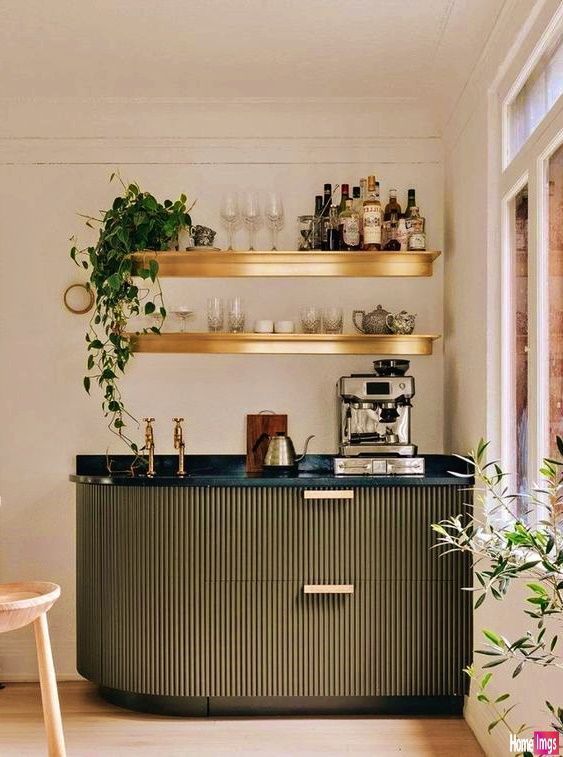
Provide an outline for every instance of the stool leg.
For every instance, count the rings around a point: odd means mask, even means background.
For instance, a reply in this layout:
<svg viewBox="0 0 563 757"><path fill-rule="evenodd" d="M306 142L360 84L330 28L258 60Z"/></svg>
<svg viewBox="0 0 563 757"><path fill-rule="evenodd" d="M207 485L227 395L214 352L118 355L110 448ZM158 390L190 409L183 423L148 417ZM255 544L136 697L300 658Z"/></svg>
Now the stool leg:
<svg viewBox="0 0 563 757"><path fill-rule="evenodd" d="M49 757L65 757L66 754L56 679L50 643L46 613L42 613L33 623L34 627L38 662L44 720L47 736Z"/></svg>

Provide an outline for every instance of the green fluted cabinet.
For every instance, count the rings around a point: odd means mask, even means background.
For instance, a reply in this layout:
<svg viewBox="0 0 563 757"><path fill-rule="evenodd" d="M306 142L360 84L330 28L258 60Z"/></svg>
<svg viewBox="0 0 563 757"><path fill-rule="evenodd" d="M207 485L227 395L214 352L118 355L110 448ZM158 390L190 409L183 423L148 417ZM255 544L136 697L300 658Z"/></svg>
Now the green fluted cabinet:
<svg viewBox="0 0 563 757"><path fill-rule="evenodd" d="M464 688L462 668L470 661L471 617L470 594L460 589L470 584L470 566L459 554L438 558L430 523L463 511L467 495L460 486L337 486L331 489L284 486L133 486L77 484L78 634L78 671L101 686L106 696L129 706L156 711L201 714L208 712L322 710L401 711L401 703L425 711L460 709Z"/></svg>

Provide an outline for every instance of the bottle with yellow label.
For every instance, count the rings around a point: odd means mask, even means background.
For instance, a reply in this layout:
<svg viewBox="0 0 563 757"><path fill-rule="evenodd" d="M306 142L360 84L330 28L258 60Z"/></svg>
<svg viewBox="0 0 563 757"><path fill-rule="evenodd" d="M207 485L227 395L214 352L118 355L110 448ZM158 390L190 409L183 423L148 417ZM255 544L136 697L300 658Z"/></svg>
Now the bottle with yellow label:
<svg viewBox="0 0 563 757"><path fill-rule="evenodd" d="M382 212L381 204L377 196L375 176L368 176L367 196L363 204L362 222L363 232L363 250L381 250L381 234Z"/></svg>

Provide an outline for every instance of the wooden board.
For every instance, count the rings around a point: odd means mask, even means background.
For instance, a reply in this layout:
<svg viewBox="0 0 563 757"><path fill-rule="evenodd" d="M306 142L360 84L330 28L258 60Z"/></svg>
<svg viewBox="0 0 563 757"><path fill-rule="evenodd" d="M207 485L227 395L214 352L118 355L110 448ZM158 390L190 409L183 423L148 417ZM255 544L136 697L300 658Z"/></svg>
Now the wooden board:
<svg viewBox="0 0 563 757"><path fill-rule="evenodd" d="M247 414L247 445L246 468L247 472L258 472L262 471L264 458L268 447L268 440L265 438L255 451L254 447L259 438L264 434L271 436L279 432L287 433L287 414L259 413L261 414Z"/></svg>

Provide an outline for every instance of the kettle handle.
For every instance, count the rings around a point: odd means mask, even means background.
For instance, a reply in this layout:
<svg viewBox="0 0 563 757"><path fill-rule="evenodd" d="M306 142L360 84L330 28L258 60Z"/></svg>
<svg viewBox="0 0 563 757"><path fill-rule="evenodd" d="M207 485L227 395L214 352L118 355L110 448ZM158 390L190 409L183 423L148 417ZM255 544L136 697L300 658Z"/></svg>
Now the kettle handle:
<svg viewBox="0 0 563 757"><path fill-rule="evenodd" d="M390 318L394 319L395 317L393 314L389 313L386 317L386 319L385 319L387 327L392 330L392 326L389 323L389 318Z"/></svg>
<svg viewBox="0 0 563 757"><path fill-rule="evenodd" d="M356 321L356 316L359 315L365 316L365 311L361 310L354 310L352 314L352 319L353 323L357 330L361 333L366 333L364 329L359 326L358 325Z"/></svg>
<svg viewBox="0 0 563 757"><path fill-rule="evenodd" d="M309 443L314 437L315 439L315 435L310 435L306 440L304 444L304 446L303 453L299 456L295 458L295 463L299 463L302 459L303 460L306 455Z"/></svg>
<svg viewBox="0 0 563 757"><path fill-rule="evenodd" d="M257 438L257 439L254 444L252 450L254 452L256 452L258 448L262 443L265 439L269 439L270 435L264 432Z"/></svg>

